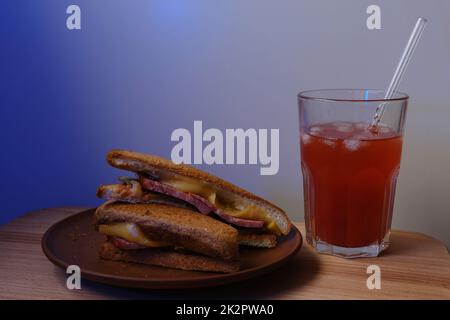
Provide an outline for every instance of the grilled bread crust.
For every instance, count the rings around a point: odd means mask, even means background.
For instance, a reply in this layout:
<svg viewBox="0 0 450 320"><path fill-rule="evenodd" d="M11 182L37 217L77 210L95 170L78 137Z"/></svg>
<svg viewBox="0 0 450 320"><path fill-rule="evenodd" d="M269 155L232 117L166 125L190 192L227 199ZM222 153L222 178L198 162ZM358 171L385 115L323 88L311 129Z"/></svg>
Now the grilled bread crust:
<svg viewBox="0 0 450 320"><path fill-rule="evenodd" d="M107 260L119 261L166 267L185 270L205 271L227 273L235 272L239 270L239 265L238 261L221 260L192 253L187 253L154 248L149 249L127 250L122 250L107 241L101 245L99 253L100 257Z"/></svg>
<svg viewBox="0 0 450 320"><path fill-rule="evenodd" d="M255 247L272 248L277 246L277 237L273 234L267 234L247 233L243 233L239 232L238 239L239 245L242 245Z"/></svg>
<svg viewBox="0 0 450 320"><path fill-rule="evenodd" d="M236 229L215 219L197 212L190 210L162 204L133 204L117 202L108 202L103 205L98 207L94 215L94 224L97 226L101 224L111 224L121 222L136 223L146 235L153 240L166 242L207 256L229 260L234 260L238 259L238 233Z"/></svg>
<svg viewBox="0 0 450 320"><path fill-rule="evenodd" d="M266 200L259 197L235 185L220 178L191 166L183 164L176 164L169 160L158 156L123 150L112 150L107 155L107 162L112 166L120 169L127 170L139 173L150 173L160 171L168 172L201 181L209 183L220 189L227 191L238 197L244 204L261 206L276 223L283 234L288 234L291 227L291 223L285 212L280 208Z"/></svg>

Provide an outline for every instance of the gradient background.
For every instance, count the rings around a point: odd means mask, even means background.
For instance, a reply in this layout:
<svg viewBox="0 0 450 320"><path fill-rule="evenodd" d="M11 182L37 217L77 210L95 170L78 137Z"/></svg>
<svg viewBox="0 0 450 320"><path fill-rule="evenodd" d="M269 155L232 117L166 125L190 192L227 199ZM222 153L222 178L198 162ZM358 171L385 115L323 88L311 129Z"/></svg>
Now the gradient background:
<svg viewBox="0 0 450 320"><path fill-rule="evenodd" d="M216 166L203 168L232 181L280 205L296 220L303 220L302 190L300 182L297 107L296 94L305 89L355 87L386 88L408 36L418 15L428 17L429 23L400 89L411 95L403 157L394 211L393 227L424 232L450 243L450 1L439 0L429 1L342 1L258 0L176 1L2 0L0 6L0 119L1 123L0 148L1 201L0 222L5 222L28 211L45 207L75 205L94 206L100 203L95 197L95 189L100 184L114 181L119 172L105 165L104 156L111 148L128 148L170 157L170 134L176 127L192 128L194 120L203 120L204 128L280 128L280 170L277 176L259 176L259 166ZM382 30L370 31L365 26L367 6L375 3L382 7ZM82 31L66 30L66 9L69 4L78 4L82 11Z"/></svg>

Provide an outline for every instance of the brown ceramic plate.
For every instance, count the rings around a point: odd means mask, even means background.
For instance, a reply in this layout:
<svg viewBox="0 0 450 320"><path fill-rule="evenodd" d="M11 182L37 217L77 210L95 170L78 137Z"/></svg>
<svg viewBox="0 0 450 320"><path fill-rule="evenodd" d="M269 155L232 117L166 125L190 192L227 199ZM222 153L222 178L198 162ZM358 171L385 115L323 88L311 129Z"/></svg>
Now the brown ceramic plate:
<svg viewBox="0 0 450 320"><path fill-rule="evenodd" d="M298 252L302 244L302 237L297 228L293 227L289 235L281 238L277 247L269 249L242 247L240 251L241 270L235 273L225 274L207 272L185 271L160 267L137 264L110 261L99 259L98 250L105 237L94 230L92 223L94 208L69 217L51 226L44 235L42 239L42 248L48 259L55 264L65 269L70 265L79 265L82 277L94 281L117 286L153 289L171 289L194 288L214 286L241 281L261 275L273 270L285 263Z"/></svg>

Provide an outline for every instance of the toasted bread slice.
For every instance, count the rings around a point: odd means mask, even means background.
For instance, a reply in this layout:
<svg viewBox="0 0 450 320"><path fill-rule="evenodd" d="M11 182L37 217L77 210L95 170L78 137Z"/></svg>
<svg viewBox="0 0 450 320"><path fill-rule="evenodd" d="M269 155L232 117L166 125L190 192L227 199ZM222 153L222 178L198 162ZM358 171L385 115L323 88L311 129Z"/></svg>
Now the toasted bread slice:
<svg viewBox="0 0 450 320"><path fill-rule="evenodd" d="M149 249L127 250L122 250L117 248L112 244L107 241L102 244L99 253L100 257L104 259L109 260L128 262L159 266L185 270L206 271L228 273L239 271L239 262L234 260L231 261L216 259L192 253L179 252L153 248Z"/></svg>
<svg viewBox="0 0 450 320"><path fill-rule="evenodd" d="M216 257L227 260L236 260L238 257L238 233L236 229L228 225L210 217L191 210L167 205L157 204L134 204L115 202L108 202L103 205L98 207L94 215L94 223L97 227L102 224L111 224L123 222L132 223L136 224L150 239L167 243L177 246L212 257Z"/></svg>
<svg viewBox="0 0 450 320"><path fill-rule="evenodd" d="M158 173L162 172L189 178L199 181L205 184L209 184L215 188L223 191L233 197L233 201L238 201L240 205L255 205L265 210L270 218L276 223L282 234L288 234L291 227L291 223L285 212L280 208L266 200L259 197L235 185L213 175L200 170L188 165L180 164L175 164L171 161L157 156L122 150L113 150L108 153L107 158L108 163L114 167L139 173L147 173L158 176Z"/></svg>
<svg viewBox="0 0 450 320"><path fill-rule="evenodd" d="M248 246L257 247L272 248L277 246L277 237L273 234L261 233L263 234L255 233L245 233L239 232L238 239L239 244Z"/></svg>

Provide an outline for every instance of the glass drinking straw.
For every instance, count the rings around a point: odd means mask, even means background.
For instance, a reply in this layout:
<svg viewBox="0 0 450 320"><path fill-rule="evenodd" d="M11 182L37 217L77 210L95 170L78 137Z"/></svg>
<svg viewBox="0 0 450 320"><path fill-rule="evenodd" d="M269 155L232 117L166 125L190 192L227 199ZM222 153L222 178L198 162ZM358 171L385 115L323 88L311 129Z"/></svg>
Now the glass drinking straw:
<svg viewBox="0 0 450 320"><path fill-rule="evenodd" d="M384 99L387 100L392 98L394 94L397 89L402 78L409 63L427 22L427 19L420 17L417 21L415 26L412 32L398 64L392 79L386 92ZM385 108L386 103L382 103L377 107L371 123L370 128L376 129L382 118Z"/></svg>

